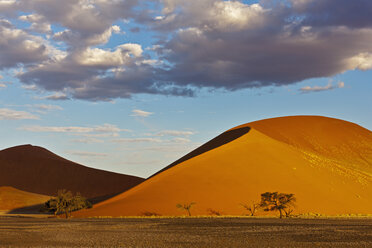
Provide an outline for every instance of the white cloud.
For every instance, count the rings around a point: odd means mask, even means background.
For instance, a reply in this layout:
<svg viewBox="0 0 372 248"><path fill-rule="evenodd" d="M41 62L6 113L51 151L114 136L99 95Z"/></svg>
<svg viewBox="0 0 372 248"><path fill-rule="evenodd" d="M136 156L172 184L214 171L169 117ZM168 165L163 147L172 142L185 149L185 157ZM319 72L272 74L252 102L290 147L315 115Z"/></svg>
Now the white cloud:
<svg viewBox="0 0 372 248"><path fill-rule="evenodd" d="M38 87L35 85L22 85L21 88L27 90L34 91L38 90Z"/></svg>
<svg viewBox="0 0 372 248"><path fill-rule="evenodd" d="M56 93L42 97L39 97L39 99L44 100L67 100L70 98L64 93ZM30 89L34 90L32 85Z"/></svg>
<svg viewBox="0 0 372 248"><path fill-rule="evenodd" d="M113 139L112 142L119 143L160 143L164 145L171 144L184 144L189 143L192 141L190 139L179 137L175 137L177 138L169 139L150 138L123 138Z"/></svg>
<svg viewBox="0 0 372 248"><path fill-rule="evenodd" d="M356 69L363 70L368 70L372 69L372 53L361 53L354 57L353 57L349 60L350 66Z"/></svg>
<svg viewBox="0 0 372 248"><path fill-rule="evenodd" d="M73 151L69 152L70 154L83 157L106 157L109 155L106 153L100 153L94 152L78 151Z"/></svg>
<svg viewBox="0 0 372 248"><path fill-rule="evenodd" d="M171 142L177 143L181 143L183 144L192 142L190 141L192 140L185 138L178 137L173 139L172 138Z"/></svg>
<svg viewBox="0 0 372 248"><path fill-rule="evenodd" d="M69 133L67 134L82 136L91 138L94 137L118 137L120 132L126 132L130 131L126 129L121 129L114 125L110 124L105 124L103 125L91 127L73 126L37 126L39 125L31 126L25 126L21 128L23 130L33 132L39 132L62 133Z"/></svg>
<svg viewBox="0 0 372 248"><path fill-rule="evenodd" d="M23 15L18 17L18 19L22 21L33 22L38 22L42 20L43 18L43 16L36 14L31 14L29 15Z"/></svg>
<svg viewBox="0 0 372 248"><path fill-rule="evenodd" d="M136 110L132 110L132 115L130 116L139 117L147 117L153 114L152 112L142 111L144 110L134 109Z"/></svg>
<svg viewBox="0 0 372 248"><path fill-rule="evenodd" d="M95 132L104 133L108 133L106 132L112 133L123 132L127 132L131 131L127 129L122 129L117 127L116 125L109 124L105 124L101 126L96 126L94 129Z"/></svg>
<svg viewBox="0 0 372 248"><path fill-rule="evenodd" d="M303 93L317 92L331 90L340 88L344 88L345 84L345 83L340 81L340 82L337 83L337 85L333 85L332 83L327 84L329 85L323 86L316 86L310 87L312 86L306 86L300 89L299 90Z"/></svg>
<svg viewBox="0 0 372 248"><path fill-rule="evenodd" d="M72 140L72 142L77 143L92 144L99 143L103 143L104 141L100 139L92 138L79 138L81 139L76 139Z"/></svg>
<svg viewBox="0 0 372 248"><path fill-rule="evenodd" d="M23 111L18 111L10 109L4 108L0 108L0 120L15 120L34 119L39 119L39 117L30 113Z"/></svg>
<svg viewBox="0 0 372 248"><path fill-rule="evenodd" d="M162 143L163 141L164 140L153 138L122 138L120 139L116 139L112 140L113 142L120 143Z"/></svg>
<svg viewBox="0 0 372 248"><path fill-rule="evenodd" d="M19 20L32 23L29 29L30 30L34 32L45 33L51 33L51 26L50 24L46 22L44 17L38 14L32 14L28 15L23 15L18 17Z"/></svg>
<svg viewBox="0 0 372 248"><path fill-rule="evenodd" d="M44 132L63 133L86 133L93 132L93 128L87 127L73 127L75 126L67 127L60 127L42 126L27 126L20 128L23 130L33 132Z"/></svg>
<svg viewBox="0 0 372 248"><path fill-rule="evenodd" d="M39 36L29 34L25 31L21 29L15 28L11 23L6 20L0 19L0 63L0 69L7 68L15 67L21 64L30 64L39 63L47 59L52 54L54 49L50 46L46 40Z"/></svg>
<svg viewBox="0 0 372 248"><path fill-rule="evenodd" d="M7 86L8 85L4 82L0 82L0 88L6 88Z"/></svg>
<svg viewBox="0 0 372 248"><path fill-rule="evenodd" d="M9 11L11 12L12 11L16 8L15 7L16 0L0 0L0 12L5 12L5 13Z"/></svg>
<svg viewBox="0 0 372 248"><path fill-rule="evenodd" d="M114 51L106 50L98 48L88 48L76 54L75 55L76 62L80 65L90 66L105 67L114 67L124 65L130 62L132 56L136 57L140 57L142 54L142 47L138 44L134 44L130 43L128 44L123 44L117 47Z"/></svg>
<svg viewBox="0 0 372 248"><path fill-rule="evenodd" d="M165 130L158 132L152 135L155 136L188 136L193 135L196 133L192 131L187 131L171 130Z"/></svg>
<svg viewBox="0 0 372 248"><path fill-rule="evenodd" d="M121 135L118 133L112 132L114 133L90 133L78 134L78 136L80 136L90 138L105 138L114 137L118 137ZM130 131L128 130L127 130L128 132Z"/></svg>
<svg viewBox="0 0 372 248"><path fill-rule="evenodd" d="M63 108L61 106L55 105L38 104L37 104L33 106L40 110L48 111L53 110L63 110Z"/></svg>
<svg viewBox="0 0 372 248"><path fill-rule="evenodd" d="M82 36L79 32L74 32L73 30L67 29L63 31L58 32L53 35L53 38L56 40L65 42L73 46L80 42L87 46L91 46L95 45L106 44L109 40L112 35L112 33L120 33L120 27L116 25L115 25L108 28L104 31L101 33L94 33L87 37Z"/></svg>

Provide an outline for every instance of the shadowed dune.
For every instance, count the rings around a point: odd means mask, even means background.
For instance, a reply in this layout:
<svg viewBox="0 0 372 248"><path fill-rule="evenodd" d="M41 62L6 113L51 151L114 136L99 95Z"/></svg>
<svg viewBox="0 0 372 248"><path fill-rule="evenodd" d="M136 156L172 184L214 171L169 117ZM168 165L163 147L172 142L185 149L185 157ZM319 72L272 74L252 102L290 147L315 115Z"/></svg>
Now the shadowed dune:
<svg viewBox="0 0 372 248"><path fill-rule="evenodd" d="M23 145L10 148L0 151L0 186L10 186L24 191L46 195L55 195L59 189L65 189L80 193L87 198L94 198L98 201L122 192L142 182L144 179L138 177L126 175L90 168L78 164L65 159L43 148L29 145Z"/></svg>
<svg viewBox="0 0 372 248"><path fill-rule="evenodd" d="M50 198L49 196L32 193L27 192L16 189L12 187L5 186L1 186L3 187L0 187L0 211L7 211L11 210L24 208L31 207L36 205L39 206L48 200ZM37 211L38 209L39 211L40 207L38 207Z"/></svg>
<svg viewBox="0 0 372 248"><path fill-rule="evenodd" d="M233 128L229 131L250 127L250 131L224 144L210 146L215 148L189 157L171 166L128 191L96 205L91 209L77 212L73 215L78 217L99 216L117 216L140 215L145 212L153 212L163 215L182 215L186 214L175 207L177 203L197 202L191 210L192 214L208 214L208 208L227 214L240 214L245 213L240 204L259 200L260 194L267 191L277 191L295 194L298 200L295 213L315 213L331 215L348 214L372 214L372 132L355 124L337 119L315 116L291 116L257 121Z"/></svg>

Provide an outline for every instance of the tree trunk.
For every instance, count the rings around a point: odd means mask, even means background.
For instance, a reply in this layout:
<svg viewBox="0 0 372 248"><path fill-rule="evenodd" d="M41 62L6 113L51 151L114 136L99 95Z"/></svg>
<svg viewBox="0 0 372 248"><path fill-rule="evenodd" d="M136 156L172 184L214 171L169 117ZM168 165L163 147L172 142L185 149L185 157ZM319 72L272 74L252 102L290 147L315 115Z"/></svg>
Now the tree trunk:
<svg viewBox="0 0 372 248"><path fill-rule="evenodd" d="M190 217L191 215L191 213L189 209L187 209L187 211L189 215Z"/></svg>
<svg viewBox="0 0 372 248"><path fill-rule="evenodd" d="M280 217L281 219L283 216L282 211L283 210L279 209Z"/></svg>

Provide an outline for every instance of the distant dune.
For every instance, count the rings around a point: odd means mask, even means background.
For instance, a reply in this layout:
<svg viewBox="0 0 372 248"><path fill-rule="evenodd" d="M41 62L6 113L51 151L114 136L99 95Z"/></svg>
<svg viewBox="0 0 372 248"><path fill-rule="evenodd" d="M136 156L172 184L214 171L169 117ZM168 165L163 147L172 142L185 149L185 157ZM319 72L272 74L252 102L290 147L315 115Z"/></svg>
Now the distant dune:
<svg viewBox="0 0 372 248"><path fill-rule="evenodd" d="M0 211L12 210L31 206L42 204L47 201L50 197L48 196L37 194L27 192L16 189L12 187L9 187L4 186L0 187Z"/></svg>
<svg viewBox="0 0 372 248"><path fill-rule="evenodd" d="M75 192L79 192L84 196L88 198L104 199L110 196L123 192L145 180L139 177L124 175L86 167L67 160L43 148L29 145L24 145L10 148L0 151L0 186L10 186L20 190L45 195L55 195L59 189L66 189Z"/></svg>
<svg viewBox="0 0 372 248"><path fill-rule="evenodd" d="M315 116L293 116L262 120L239 126L229 130L205 146L199 148L142 183L131 189L106 201L99 203L89 210L85 210L74 213L77 217L100 216L121 216L140 215L146 212L153 212L163 215L182 215L186 214L175 207L177 203L197 202L190 211L195 215L209 214L209 209L232 215L246 213L240 204L260 201L261 192L276 191L295 194L297 198L297 206L294 213L314 213L330 215L351 214L372 214L372 132L355 124L337 119Z"/></svg>

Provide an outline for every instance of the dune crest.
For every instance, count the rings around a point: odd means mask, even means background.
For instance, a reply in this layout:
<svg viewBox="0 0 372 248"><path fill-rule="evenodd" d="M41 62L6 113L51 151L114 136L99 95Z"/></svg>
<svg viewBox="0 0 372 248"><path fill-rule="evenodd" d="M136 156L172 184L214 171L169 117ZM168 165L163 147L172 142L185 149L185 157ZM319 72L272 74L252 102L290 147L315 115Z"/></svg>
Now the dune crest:
<svg viewBox="0 0 372 248"><path fill-rule="evenodd" d="M121 216L140 215L146 212L153 212L163 215L186 215L174 206L179 203L196 202L190 211L195 215L209 214L208 208L231 215L246 213L240 204L259 200L260 194L267 191L294 193L298 199L295 213L315 213L331 215L350 214L372 214L372 132L355 124L337 119L315 116L294 116L269 119L250 123L231 129L236 130L250 126L249 132L227 143L186 160L159 173L133 188L117 196L96 205L91 209L78 212L74 216L86 217L91 216Z"/></svg>

